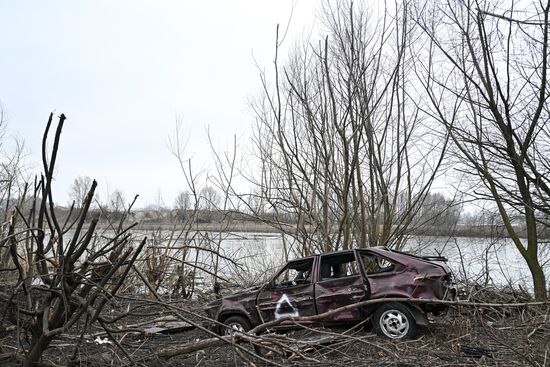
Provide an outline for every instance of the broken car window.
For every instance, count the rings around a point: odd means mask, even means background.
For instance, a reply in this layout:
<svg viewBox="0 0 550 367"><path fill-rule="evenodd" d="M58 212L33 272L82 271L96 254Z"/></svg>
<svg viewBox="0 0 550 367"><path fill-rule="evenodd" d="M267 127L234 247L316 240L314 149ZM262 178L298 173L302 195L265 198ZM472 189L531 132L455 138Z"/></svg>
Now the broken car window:
<svg viewBox="0 0 550 367"><path fill-rule="evenodd" d="M382 257L372 254L361 252L360 254L362 263L364 269L367 274L373 274L390 271L394 269L394 264L388 260Z"/></svg>
<svg viewBox="0 0 550 367"><path fill-rule="evenodd" d="M341 254L335 255L326 255L321 257L321 274L320 276L321 280L340 278L358 275L358 269L356 261L353 252Z"/></svg>
<svg viewBox="0 0 550 367"><path fill-rule="evenodd" d="M311 283L312 273L313 259L305 259L307 260L298 261L289 263L285 268L274 280L274 287L277 288L286 287L290 287L301 284L307 284Z"/></svg>

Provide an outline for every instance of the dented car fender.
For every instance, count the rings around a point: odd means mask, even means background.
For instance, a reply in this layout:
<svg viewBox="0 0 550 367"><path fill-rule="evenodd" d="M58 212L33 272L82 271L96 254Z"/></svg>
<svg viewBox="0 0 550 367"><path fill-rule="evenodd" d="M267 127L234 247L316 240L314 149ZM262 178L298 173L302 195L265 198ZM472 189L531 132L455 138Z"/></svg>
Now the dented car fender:
<svg viewBox="0 0 550 367"><path fill-rule="evenodd" d="M240 316L249 321L251 328L266 322L281 319L280 327L293 326L295 322L285 319L318 315L366 300L382 300L386 298L402 298L399 302L382 302L355 308L349 307L314 322L330 325L361 321L368 317L385 318L381 325L388 325L395 320L401 323L401 316L394 316L391 307L396 307L396 315L401 309L412 317L411 334L416 325L425 326L429 324L427 313L443 311L447 306L438 302L417 304L407 300L446 300L454 298L452 276L442 257L421 257L381 247L344 250L331 253L314 255L290 261L276 271L267 283L223 298L208 305L205 310L210 318L222 323L232 316ZM301 320L300 323L307 324L311 321ZM383 309L392 311L387 315ZM388 315L394 319L386 319ZM397 337L390 333L391 337Z"/></svg>

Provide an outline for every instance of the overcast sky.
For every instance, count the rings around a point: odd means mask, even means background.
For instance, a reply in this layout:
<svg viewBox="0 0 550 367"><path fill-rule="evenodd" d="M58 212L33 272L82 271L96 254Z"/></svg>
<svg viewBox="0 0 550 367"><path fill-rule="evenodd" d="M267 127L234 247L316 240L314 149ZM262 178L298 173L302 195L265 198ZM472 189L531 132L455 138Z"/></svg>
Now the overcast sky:
<svg viewBox="0 0 550 367"><path fill-rule="evenodd" d="M316 24L317 2L313 0L185 1L68 1L0 1L0 101L7 114L10 134L24 138L29 154L28 163L38 170L41 135L49 112L64 113L68 118L64 129L53 195L58 203L67 204L69 186L78 175L86 175L99 180L100 193L120 189L129 197L140 193L139 208L154 202L158 192L162 193L167 204L171 205L176 194L184 185L177 163L167 148L167 141L175 126L177 116L182 118L184 128L191 136L187 151L199 165L203 165L204 157L210 154L205 130L209 128L219 148L227 145L235 134L242 144L246 144L253 116L247 101L261 90L255 59L261 67L270 68L273 57L276 24L287 25L293 7L293 15L286 44L290 46L300 35L310 33Z"/></svg>

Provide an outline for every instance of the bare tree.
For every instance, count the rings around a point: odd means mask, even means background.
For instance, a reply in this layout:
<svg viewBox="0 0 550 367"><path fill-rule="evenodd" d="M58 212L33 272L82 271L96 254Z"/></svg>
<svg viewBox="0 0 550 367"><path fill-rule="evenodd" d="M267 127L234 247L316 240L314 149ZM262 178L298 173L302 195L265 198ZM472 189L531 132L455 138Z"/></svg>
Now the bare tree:
<svg viewBox="0 0 550 367"><path fill-rule="evenodd" d="M169 139L169 149L178 162L184 179L185 195L180 194L176 200L176 204L187 207L182 223L177 224L178 231L175 226L163 248L172 250L171 259L176 261L176 275L173 291L186 297L191 297L195 290L195 282L198 276L209 276L216 285L219 280L228 281L220 276L218 270L220 257L231 262L228 258L220 254L220 249L222 237L219 231L217 236L214 231L200 231L199 222L210 219L213 212L217 210L221 200L220 194L214 187L207 185L199 190L198 182L205 171L196 171L192 161L186 154L186 144L188 139L184 135L181 120L177 120L175 133ZM219 287L214 286L215 290L219 292Z"/></svg>
<svg viewBox="0 0 550 367"><path fill-rule="evenodd" d="M78 176L73 182L70 188L69 194L69 198L73 201L76 208L82 208L83 203L90 188L92 183L92 179L87 176Z"/></svg>
<svg viewBox="0 0 550 367"><path fill-rule="evenodd" d="M174 201L174 208L176 211L176 219L179 220L185 220L187 212L187 211L191 209L191 201L189 193L185 192L179 192Z"/></svg>
<svg viewBox="0 0 550 367"><path fill-rule="evenodd" d="M471 177L472 187L469 193L477 200L490 201L498 212L509 235L530 269L536 299L541 300L547 299L546 279L539 257L539 233L546 225L543 219L548 213L550 194L549 185L550 117L548 72L549 52L548 48L550 1L532 2L468 0L453 0L445 2L418 3L413 15L427 37L425 42L418 42L416 72L429 100L430 113L451 135L454 146L454 155L460 163L459 174ZM526 238L521 237L516 225L521 225L527 233Z"/></svg>
<svg viewBox="0 0 550 367"><path fill-rule="evenodd" d="M6 138L7 124L8 124L5 110L0 102L0 217L2 221L0 228L0 236L4 236L8 227L10 213L18 202L18 198L22 195L25 188L26 171L25 160L25 146L23 140L14 137L12 147L6 147L6 143L10 140ZM0 248L0 264L3 268L7 268L10 256L7 248Z"/></svg>
<svg viewBox="0 0 550 367"><path fill-rule="evenodd" d="M400 247L417 223L415 215L422 204L441 165L447 136L433 131L414 98L414 87L407 78L412 69L412 59L407 50L414 34L408 19L407 3L380 16L362 4L338 1L324 3L324 24L329 33L322 41L298 47L284 66L279 66L278 55L280 41L277 37L273 84L262 74L264 93L254 104L257 119L255 146L262 173L256 177L257 191L268 205L268 210L277 213L279 219L292 214L295 225L293 231L303 246L302 253L333 250L358 246L380 245Z"/></svg>
<svg viewBox="0 0 550 367"><path fill-rule="evenodd" d="M221 199L219 192L213 187L207 185L201 189L199 195L200 195L201 203L200 205L203 210L210 212L214 211L220 205Z"/></svg>
<svg viewBox="0 0 550 367"><path fill-rule="evenodd" d="M127 208L125 207L127 206L125 196L122 191L117 189L110 195L108 208L113 220L117 221L121 219Z"/></svg>
<svg viewBox="0 0 550 367"><path fill-rule="evenodd" d="M421 225L422 233L428 233L431 235L447 235L451 234L458 223L462 209L460 202L456 197L448 199L442 193L429 193L423 203L417 215Z"/></svg>
<svg viewBox="0 0 550 367"><path fill-rule="evenodd" d="M53 126L53 114L50 114L42 140L42 157L43 173L31 188L29 184L10 217L8 235L1 240L0 246L9 248L18 279L13 294L1 292L0 299L9 304L7 318L20 327L16 330L31 337L24 355L24 366L36 366L51 341L84 319L83 332L96 322L105 329L119 318L112 319L102 314L102 310L117 293L145 243L145 238L138 246L133 246L127 227L115 232L111 239L103 240L94 234L99 218L93 218L88 228L84 227L97 184L93 181L75 220L59 221L54 208L54 201L51 188L62 130L66 117L60 114L57 126ZM51 130L55 130L51 152L47 154L47 142ZM32 202L28 211L21 205L29 195Z"/></svg>

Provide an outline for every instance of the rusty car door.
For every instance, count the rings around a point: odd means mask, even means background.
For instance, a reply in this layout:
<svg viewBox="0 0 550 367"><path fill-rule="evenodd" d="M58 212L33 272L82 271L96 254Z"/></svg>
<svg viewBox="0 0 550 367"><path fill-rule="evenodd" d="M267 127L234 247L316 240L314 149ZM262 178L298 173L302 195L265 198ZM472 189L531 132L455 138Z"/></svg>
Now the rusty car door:
<svg viewBox="0 0 550 367"><path fill-rule="evenodd" d="M315 285L315 293L317 310L319 314L355 303L359 302L365 299L367 293L365 287L365 283L359 269L355 255L353 251L343 253L324 255L320 256L320 270L318 279ZM323 320L325 321L353 321L362 319L362 314L360 308L355 308L337 313Z"/></svg>
<svg viewBox="0 0 550 367"><path fill-rule="evenodd" d="M262 321L265 322L286 317L294 317L311 316L316 314L314 298L314 287L312 281L314 257L289 262L259 293L257 300L257 307Z"/></svg>

